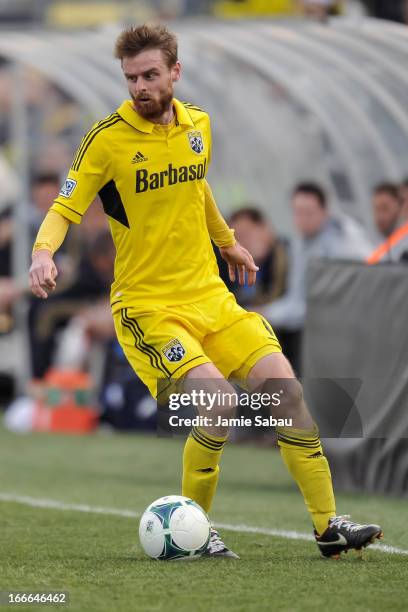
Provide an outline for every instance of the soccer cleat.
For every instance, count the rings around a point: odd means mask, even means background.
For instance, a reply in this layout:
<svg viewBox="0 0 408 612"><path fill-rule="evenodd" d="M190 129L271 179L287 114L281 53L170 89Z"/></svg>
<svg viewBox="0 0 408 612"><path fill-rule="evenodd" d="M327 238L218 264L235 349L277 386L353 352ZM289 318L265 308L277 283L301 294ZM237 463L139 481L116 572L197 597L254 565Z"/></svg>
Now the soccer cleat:
<svg viewBox="0 0 408 612"><path fill-rule="evenodd" d="M350 515L332 517L329 521L328 526L324 533L319 537L315 530L315 536L316 542L323 557L328 557L339 560L341 552L346 552L352 548L359 552L361 557L362 549L366 547L377 539L381 539L383 536L382 528L376 524L362 525L349 521Z"/></svg>
<svg viewBox="0 0 408 612"><path fill-rule="evenodd" d="M211 532L210 539L207 549L202 556L207 557L225 557L239 559L238 555L226 547L219 534L214 528L211 528Z"/></svg>

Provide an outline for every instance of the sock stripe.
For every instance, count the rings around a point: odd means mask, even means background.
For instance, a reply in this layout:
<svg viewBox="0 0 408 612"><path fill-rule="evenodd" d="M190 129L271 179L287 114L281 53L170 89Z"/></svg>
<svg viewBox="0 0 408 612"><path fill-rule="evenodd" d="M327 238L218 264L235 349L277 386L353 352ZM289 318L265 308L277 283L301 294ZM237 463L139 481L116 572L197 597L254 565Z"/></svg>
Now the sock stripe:
<svg viewBox="0 0 408 612"><path fill-rule="evenodd" d="M300 442L306 444L313 444L320 443L320 439L319 436L318 436L311 438L305 438L293 436L286 434L284 434L278 431L277 434L279 438L291 440L296 442Z"/></svg>
<svg viewBox="0 0 408 612"><path fill-rule="evenodd" d="M217 445L222 446L226 443L226 438L218 438L214 437L198 427L193 427L193 428L197 434L210 443Z"/></svg>
<svg viewBox="0 0 408 612"><path fill-rule="evenodd" d="M208 437L203 433L199 431L196 427L192 427L191 436L200 444L212 450L218 451L222 449L226 441L220 441L212 439Z"/></svg>
<svg viewBox="0 0 408 612"><path fill-rule="evenodd" d="M224 442L218 443L211 440L205 436L201 435L200 434L197 430L193 431L192 430L192 435L195 440L201 444L213 450L221 450L224 444Z"/></svg>
<svg viewBox="0 0 408 612"><path fill-rule="evenodd" d="M305 444L297 441L293 441L282 437L278 435L278 441L285 444L301 447L309 449L319 449L320 447L320 440L316 443L312 444Z"/></svg>
<svg viewBox="0 0 408 612"><path fill-rule="evenodd" d="M321 438L318 434L308 435L304 435L303 436L301 432L295 434L286 432L283 428L277 428L279 435L280 435L293 439L303 441L315 441L319 439Z"/></svg>
<svg viewBox="0 0 408 612"><path fill-rule="evenodd" d="M288 444L292 444L294 446L302 446L305 448L309 448L313 450L315 448L320 448L320 442L316 442L315 444L305 444L296 440L288 440L285 438L280 438L278 435L278 440L281 442Z"/></svg>
<svg viewBox="0 0 408 612"><path fill-rule="evenodd" d="M213 451L217 451L221 450L220 448L216 447L214 447L206 443L202 440L198 438L195 434L191 432L191 436L197 443L206 448Z"/></svg>
<svg viewBox="0 0 408 612"><path fill-rule="evenodd" d="M300 444L305 444L308 446L312 446L315 444L320 444L320 440L321 439L317 438L314 440L303 440L300 438L292 438L289 436L282 436L282 434L278 433L277 436L283 440L289 440L292 442L300 442Z"/></svg>

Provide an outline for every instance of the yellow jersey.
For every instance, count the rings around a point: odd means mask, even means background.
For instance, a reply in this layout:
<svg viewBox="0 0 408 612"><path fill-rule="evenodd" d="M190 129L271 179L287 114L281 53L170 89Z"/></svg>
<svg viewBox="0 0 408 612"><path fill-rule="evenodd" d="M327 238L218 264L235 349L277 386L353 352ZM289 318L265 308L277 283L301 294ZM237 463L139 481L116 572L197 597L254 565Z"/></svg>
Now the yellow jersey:
<svg viewBox="0 0 408 612"><path fill-rule="evenodd" d="M98 193L108 218L116 250L114 281L111 290L111 303L113 312L128 307L149 311L159 306L191 303L228 290L220 278L207 226L205 208L205 179L211 155L211 132L209 115L195 106L173 99L176 120L168 126L160 126L145 119L136 112L130 100L126 100L115 112L95 125L82 140L62 189L51 208L72 222L78 223Z"/></svg>

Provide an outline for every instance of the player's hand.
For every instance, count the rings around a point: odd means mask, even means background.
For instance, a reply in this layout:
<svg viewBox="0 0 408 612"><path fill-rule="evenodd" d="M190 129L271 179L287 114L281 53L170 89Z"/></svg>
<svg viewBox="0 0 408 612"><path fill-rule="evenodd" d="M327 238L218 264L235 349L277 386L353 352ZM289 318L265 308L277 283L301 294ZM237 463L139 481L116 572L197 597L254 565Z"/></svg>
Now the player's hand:
<svg viewBox="0 0 408 612"><path fill-rule="evenodd" d="M51 252L42 248L41 250L35 251L32 256L32 264L29 273L30 287L33 294L38 297L45 299L48 297L48 292L54 290L56 286L55 278L57 277L58 273L57 269L53 261Z"/></svg>
<svg viewBox="0 0 408 612"><path fill-rule="evenodd" d="M220 247L220 253L223 259L227 262L228 266L230 280L234 282L237 277L236 271L238 271L238 281L240 285L245 285L245 275L247 272L247 281L249 286L253 286L256 281L256 272L260 269L256 265L251 254L242 246L237 241L234 246L226 247Z"/></svg>

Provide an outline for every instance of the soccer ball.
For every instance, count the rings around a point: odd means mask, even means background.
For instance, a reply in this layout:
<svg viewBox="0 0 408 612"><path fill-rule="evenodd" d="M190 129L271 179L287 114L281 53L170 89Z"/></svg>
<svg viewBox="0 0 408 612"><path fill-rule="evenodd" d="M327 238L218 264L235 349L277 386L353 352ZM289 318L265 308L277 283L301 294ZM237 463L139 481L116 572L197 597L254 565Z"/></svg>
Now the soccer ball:
<svg viewBox="0 0 408 612"><path fill-rule="evenodd" d="M198 558L206 549L209 543L211 526L207 515L197 503L187 497L171 495L158 499L148 506L141 518L139 529L139 536L142 547L146 554L154 559L166 560Z"/></svg>

